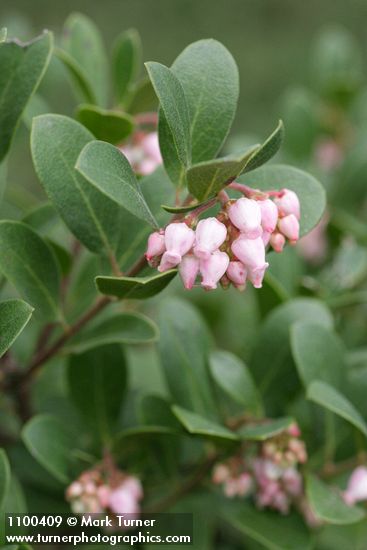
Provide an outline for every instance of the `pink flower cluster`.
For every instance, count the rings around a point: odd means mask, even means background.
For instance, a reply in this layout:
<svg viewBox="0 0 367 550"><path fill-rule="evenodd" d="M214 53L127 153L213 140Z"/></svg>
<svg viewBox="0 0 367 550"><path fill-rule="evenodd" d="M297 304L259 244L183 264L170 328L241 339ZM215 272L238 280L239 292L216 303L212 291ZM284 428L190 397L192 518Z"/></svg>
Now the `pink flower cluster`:
<svg viewBox="0 0 367 550"><path fill-rule="evenodd" d="M140 507L139 503L143 497L143 490L140 482L138 478L126 474L116 469L110 474L106 474L100 466L93 469L88 470L82 473L78 479L71 483L66 492L66 500L70 502L72 511L79 514L88 513L101 513L130 514L139 515L140 511Z"/></svg>
<svg viewBox="0 0 367 550"><path fill-rule="evenodd" d="M252 495L259 508L271 508L279 511L284 514L288 513L292 503L303 500L303 483L301 475L297 468L298 464L303 464L307 459L307 455L303 441L299 440L300 432L298 426L293 425L282 433L257 446L254 453L247 452L246 456L243 451L225 462L215 465L212 477L213 483L223 485L224 494L230 498L237 496L242 497Z"/></svg>
<svg viewBox="0 0 367 550"><path fill-rule="evenodd" d="M245 289L247 279L251 282L255 288L261 288L265 272L269 264L265 261L266 248L268 244L277 252L281 252L287 240L291 244L295 244L299 237L300 204L297 195L292 191L284 189L273 200L266 194L253 192L257 199L244 197L228 201L216 217L209 217L198 222L195 229L191 228L192 213L185 221L171 223L164 229L149 235L146 258L152 267L158 267L158 271L162 272L178 267L185 289L192 289L198 276L201 275L201 286L206 290L214 290L219 282L225 288L231 284L241 291Z"/></svg>
<svg viewBox="0 0 367 550"><path fill-rule="evenodd" d="M162 159L159 146L158 136L157 132L147 132L139 131L134 133L131 142L124 144L119 147L120 151L125 155L135 172L143 176L154 172L157 167L162 164Z"/></svg>

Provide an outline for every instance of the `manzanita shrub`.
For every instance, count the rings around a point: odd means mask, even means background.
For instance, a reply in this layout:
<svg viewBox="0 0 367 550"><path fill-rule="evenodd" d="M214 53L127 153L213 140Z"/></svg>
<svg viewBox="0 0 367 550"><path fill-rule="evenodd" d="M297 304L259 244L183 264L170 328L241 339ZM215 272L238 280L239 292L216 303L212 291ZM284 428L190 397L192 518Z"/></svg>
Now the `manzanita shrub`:
<svg viewBox="0 0 367 550"><path fill-rule="evenodd" d="M303 266L297 250L305 236L318 226L325 210L325 190L316 178L296 166L269 162L281 148L284 130L282 122L259 144L234 148L225 142L234 120L239 93L239 74L233 57L221 43L207 38L189 45L168 68L155 60L146 63L143 77L141 39L133 29L120 34L110 56L94 23L80 13L69 16L57 46L50 31L25 44L0 31L0 166L4 213L12 201L5 170L17 126L29 128L29 144L34 169L44 193L38 205L16 218L0 220L1 312L0 316L1 396L0 509L4 512L104 512L108 514L183 511L194 513L194 548L340 549L365 547L367 532L364 502L367 497L366 439L366 351L344 348L366 345L365 339L348 337L348 322L358 325L366 292L366 228L341 204L328 215L340 220L330 235L332 251L341 246L342 251L324 256L322 267ZM342 109L359 82L353 71L340 71L327 42L320 99ZM76 102L74 117L49 112L39 87L50 63L74 86ZM302 147L307 117L289 117L293 136L282 158L313 168L309 143ZM360 244L345 245L349 219ZM318 143L318 159L331 159ZM365 192L359 192L359 208L365 208Z"/></svg>

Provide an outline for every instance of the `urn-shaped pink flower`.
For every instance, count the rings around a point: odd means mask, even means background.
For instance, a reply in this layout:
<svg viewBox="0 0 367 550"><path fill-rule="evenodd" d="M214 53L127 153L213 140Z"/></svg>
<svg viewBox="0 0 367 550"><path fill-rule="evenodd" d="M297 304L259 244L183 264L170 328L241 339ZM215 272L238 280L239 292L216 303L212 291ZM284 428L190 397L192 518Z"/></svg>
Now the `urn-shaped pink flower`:
<svg viewBox="0 0 367 550"><path fill-rule="evenodd" d="M183 283L185 288L189 290L193 288L195 281L199 271L199 260L194 254L188 254L183 257L181 262L179 266L179 272Z"/></svg>
<svg viewBox="0 0 367 550"><path fill-rule="evenodd" d="M285 236L276 231L270 236L270 244L274 250L275 252L280 253L282 252L286 242Z"/></svg>
<svg viewBox="0 0 367 550"><path fill-rule="evenodd" d="M129 476L117 488L111 491L109 498L109 507L115 514L138 514L140 511L139 501L143 498L143 490L140 482L137 478Z"/></svg>
<svg viewBox="0 0 367 550"><path fill-rule="evenodd" d="M161 273L176 266L181 262L182 256L186 254L193 246L195 239L195 234L193 230L188 227L185 223L170 223L165 230L165 242L166 252L163 254L160 265L158 269Z"/></svg>
<svg viewBox="0 0 367 550"><path fill-rule="evenodd" d="M296 243L299 238L299 224L298 220L294 214L290 214L280 219L278 223L278 227L280 232L289 240L291 244Z"/></svg>
<svg viewBox="0 0 367 550"><path fill-rule="evenodd" d="M232 244L232 250L236 257L244 264L246 268L251 268L253 269L265 266L265 247L261 237L254 239L250 239L246 237L241 235Z"/></svg>
<svg viewBox="0 0 367 550"><path fill-rule="evenodd" d="M347 488L344 494L344 499L347 504L352 505L360 501L367 500L367 467L363 466L358 466L353 472L349 479Z"/></svg>
<svg viewBox="0 0 367 550"><path fill-rule="evenodd" d="M275 230L277 224L278 218L278 209L275 203L271 199L262 200L258 201L259 206L261 211L261 224L264 232L271 233Z"/></svg>
<svg viewBox="0 0 367 550"><path fill-rule="evenodd" d="M224 252L216 251L207 259L200 261L200 271L202 278L201 286L207 290L211 290L217 288L217 284L226 271L229 263L229 259L228 255Z"/></svg>
<svg viewBox="0 0 367 550"><path fill-rule="evenodd" d="M274 200L278 208L279 214L281 216L287 216L293 214L299 221L300 217L300 203L297 195L295 192L288 189L282 189L283 193L282 197L276 197Z"/></svg>
<svg viewBox="0 0 367 550"><path fill-rule="evenodd" d="M214 217L211 217L206 219L199 221L195 231L196 240L194 252L197 257L203 259L208 259L212 253L218 249L222 245L226 238L227 234L226 226Z"/></svg>
<svg viewBox="0 0 367 550"><path fill-rule="evenodd" d="M228 215L233 225L246 235L247 238L254 239L262 235L261 218L261 210L258 201L242 197L230 205L228 209Z"/></svg>
<svg viewBox="0 0 367 550"><path fill-rule="evenodd" d="M145 256L149 263L154 257L160 256L164 253L165 249L165 240L164 233L154 232L149 236L148 241L147 250Z"/></svg>
<svg viewBox="0 0 367 550"><path fill-rule="evenodd" d="M241 262L237 261L231 261L228 266L226 273L228 278L239 291L245 290L246 285L247 271L245 267Z"/></svg>

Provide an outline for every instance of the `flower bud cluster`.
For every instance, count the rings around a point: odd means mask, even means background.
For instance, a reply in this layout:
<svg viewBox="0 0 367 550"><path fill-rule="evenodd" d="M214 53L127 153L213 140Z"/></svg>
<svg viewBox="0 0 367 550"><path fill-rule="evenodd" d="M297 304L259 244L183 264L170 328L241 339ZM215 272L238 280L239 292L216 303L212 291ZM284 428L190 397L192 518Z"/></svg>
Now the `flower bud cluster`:
<svg viewBox="0 0 367 550"><path fill-rule="evenodd" d="M255 452L244 452L229 459L225 462L216 464L213 470L212 479L213 483L223 486L224 493L229 498L246 496L251 495L259 508L272 508L284 514L288 513L292 503L300 501L304 496L302 477L296 466L307 461L307 456L304 444L299 438L300 434L299 428L294 424L287 430L257 446Z"/></svg>
<svg viewBox="0 0 367 550"><path fill-rule="evenodd" d="M272 200L267 194L254 192L256 199L244 197L228 201L216 217L209 217L198 222L195 229L192 214L184 221L171 223L164 229L149 235L146 258L152 267L158 267L158 271L162 272L178 267L185 289L192 289L198 276L201 275L201 286L206 290L214 290L219 282L225 288L231 284L240 290L245 290L247 279L256 288L261 288L265 272L269 265L265 258L267 244L277 252L281 252L286 242L294 245L299 237L300 206L297 195L292 191L284 189Z"/></svg>
<svg viewBox="0 0 367 550"><path fill-rule="evenodd" d="M143 176L154 172L157 167L162 164L162 159L159 146L158 136L157 132L149 132L137 131L133 136L131 142L124 144L119 147L120 151L125 155L135 172Z"/></svg>
<svg viewBox="0 0 367 550"><path fill-rule="evenodd" d="M140 507L139 503L143 497L143 490L139 479L116 469L112 471L106 472L101 465L94 468L83 472L78 479L72 482L66 490L66 500L70 502L72 511L79 514L88 513L99 513L130 514L139 515L140 511Z"/></svg>

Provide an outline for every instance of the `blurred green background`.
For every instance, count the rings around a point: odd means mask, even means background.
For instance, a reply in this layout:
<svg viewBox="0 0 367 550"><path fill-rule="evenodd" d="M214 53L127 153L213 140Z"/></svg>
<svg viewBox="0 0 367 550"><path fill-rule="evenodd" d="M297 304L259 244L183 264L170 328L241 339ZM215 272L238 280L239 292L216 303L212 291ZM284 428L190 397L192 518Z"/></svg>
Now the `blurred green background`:
<svg viewBox="0 0 367 550"><path fill-rule="evenodd" d="M366 46L367 1L362 0L169 0L0 0L1 24L9 27L10 35L16 34L25 40L48 28L59 34L65 19L71 11L80 11L92 17L100 28L109 47L116 35L126 28L133 27L139 30L143 39L145 60L157 60L169 65L181 50L192 41L207 37L213 37L224 43L234 56L238 64L241 78L241 93L237 120L234 129L241 127L242 131L259 133L269 131L269 126L281 113L280 99L285 89L292 83L309 83L309 72L310 44L323 26L333 24L342 24L353 33L364 50ZM71 101L67 88L54 92L62 97L66 111Z"/></svg>

